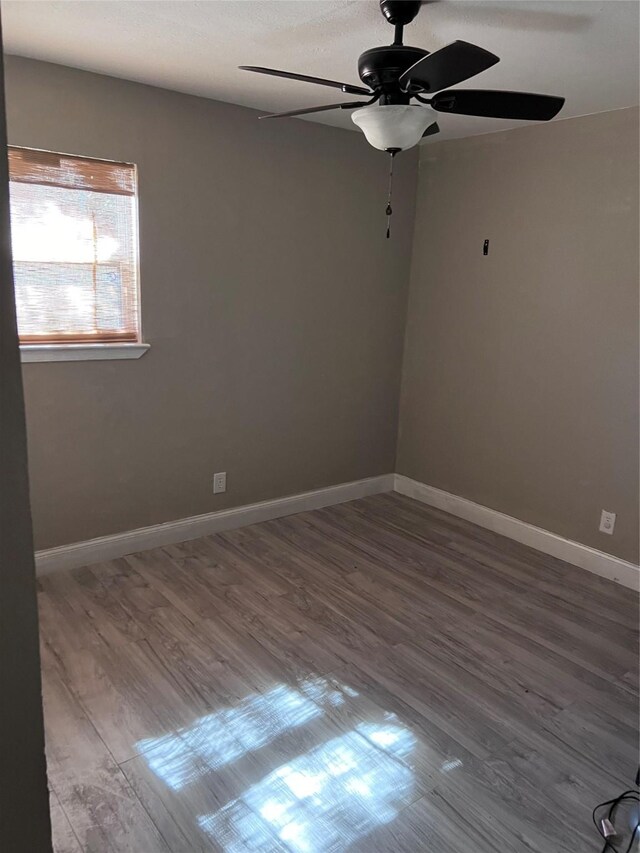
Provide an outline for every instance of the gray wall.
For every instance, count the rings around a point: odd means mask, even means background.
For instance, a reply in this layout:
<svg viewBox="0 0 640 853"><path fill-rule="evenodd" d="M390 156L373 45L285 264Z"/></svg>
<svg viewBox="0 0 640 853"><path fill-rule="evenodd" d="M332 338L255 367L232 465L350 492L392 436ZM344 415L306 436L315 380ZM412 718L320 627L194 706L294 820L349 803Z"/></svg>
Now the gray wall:
<svg viewBox="0 0 640 853"><path fill-rule="evenodd" d="M399 472L624 558L637 561L638 529L638 159L638 111L625 110L422 147L420 165L396 465L397 413L416 183L416 151L398 158L393 238L384 240L386 160L357 134L298 121L259 122L251 110L30 60L7 58L9 136L11 143L136 162L140 170L143 331L152 348L140 361L24 365L36 546L42 548L392 471ZM613 538L597 532L601 508L619 513ZM212 496L212 473L228 471L228 492ZM483 239L490 238L490 255L482 257Z"/></svg>
<svg viewBox="0 0 640 853"><path fill-rule="evenodd" d="M396 443L398 398L416 180L416 151L398 158L393 239L384 240L387 168L385 155L370 148L359 134L298 121L258 122L255 111L31 60L7 57L8 140L14 144L135 162L139 168L142 311L144 334L152 349L138 361L40 364L24 365L35 545L41 548L393 471ZM229 477L226 495L212 496L212 473L224 469ZM300 89L301 104L310 93Z"/></svg>
<svg viewBox="0 0 640 853"><path fill-rule="evenodd" d="M27 467L26 431L15 313L10 242L8 181L1 43L0 38L0 173L0 587L0 647L2 651L0 674L1 717L0 722L0 835L2 849L16 853L51 853L51 834L45 761L35 581Z"/></svg>
<svg viewBox="0 0 640 853"><path fill-rule="evenodd" d="M638 555L638 110L629 109L456 141L431 144L421 150L418 193L403 376L397 467L398 472L636 563ZM601 508L618 513L613 537L597 532ZM482 256L483 239L490 238L490 255Z"/></svg>

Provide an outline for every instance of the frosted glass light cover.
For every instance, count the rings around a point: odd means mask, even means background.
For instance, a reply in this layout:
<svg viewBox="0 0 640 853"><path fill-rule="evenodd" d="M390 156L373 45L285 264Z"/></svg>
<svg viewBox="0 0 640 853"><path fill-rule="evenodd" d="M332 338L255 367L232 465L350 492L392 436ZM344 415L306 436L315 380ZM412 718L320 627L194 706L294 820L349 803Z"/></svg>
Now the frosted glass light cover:
<svg viewBox="0 0 640 853"><path fill-rule="evenodd" d="M414 146L419 142L427 126L432 121L432 113L428 108L412 105L373 105L355 110L352 114L352 120L364 133L368 142L374 147L381 150L396 149L404 150Z"/></svg>

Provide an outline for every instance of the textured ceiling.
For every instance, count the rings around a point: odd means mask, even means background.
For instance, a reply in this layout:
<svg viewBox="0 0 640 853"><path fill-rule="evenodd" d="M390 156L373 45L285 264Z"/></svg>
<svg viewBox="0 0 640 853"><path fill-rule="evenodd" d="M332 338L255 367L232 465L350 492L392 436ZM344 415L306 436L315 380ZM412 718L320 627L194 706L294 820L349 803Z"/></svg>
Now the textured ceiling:
<svg viewBox="0 0 640 853"><path fill-rule="evenodd" d="M2 0L5 51L270 111L276 111L335 102L343 97L333 89L238 71L238 64L263 65L358 83L357 56L365 49L392 41L393 29L380 15L377 0L211 0L207 2L110 1L106 2ZM636 0L569 0L565 2L514 0L507 2L441 0L424 5L417 19L405 31L405 42L433 51L458 38L473 42L499 55L502 62L460 87L535 91L566 96L567 102L559 119L638 104L639 6ZM441 139L484 133L519 126L525 123L440 114ZM355 129L347 112L334 111L296 120L313 120Z"/></svg>

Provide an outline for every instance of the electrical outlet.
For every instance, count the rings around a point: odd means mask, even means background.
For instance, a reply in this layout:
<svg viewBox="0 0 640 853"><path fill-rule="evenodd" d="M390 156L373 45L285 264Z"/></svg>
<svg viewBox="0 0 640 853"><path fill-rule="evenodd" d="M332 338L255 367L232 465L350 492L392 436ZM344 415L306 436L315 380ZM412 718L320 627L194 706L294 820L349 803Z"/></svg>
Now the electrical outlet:
<svg viewBox="0 0 640 853"><path fill-rule="evenodd" d="M599 528L600 532L612 535L614 531L616 519L616 513L605 511L607 510L602 510Z"/></svg>
<svg viewBox="0 0 640 853"><path fill-rule="evenodd" d="M213 481L213 493L215 494L222 493L226 491L226 472L219 472L214 474Z"/></svg>

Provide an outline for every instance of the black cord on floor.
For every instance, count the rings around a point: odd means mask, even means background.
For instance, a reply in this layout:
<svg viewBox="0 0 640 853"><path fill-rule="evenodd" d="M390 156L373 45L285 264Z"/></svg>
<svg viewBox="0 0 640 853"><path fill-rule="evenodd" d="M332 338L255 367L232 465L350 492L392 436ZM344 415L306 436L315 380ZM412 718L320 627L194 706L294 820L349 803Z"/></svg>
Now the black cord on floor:
<svg viewBox="0 0 640 853"><path fill-rule="evenodd" d="M630 853L635 837L636 833L640 830L640 824L639 822L634 828L632 832L628 847L627 848L625 852L626 853Z"/></svg>
<svg viewBox="0 0 640 853"><path fill-rule="evenodd" d="M618 807L622 802L629 801L640 803L640 796L636 790L629 790L624 792L617 797L599 804L593 809L592 818L594 824L598 832L602 838L603 834L596 818L597 813L600 809L608 807L607 819L612 822ZM610 839L605 838L605 844L600 853L621 853L621 849L614 845ZM624 853L631 853L636 834L640 831L640 824L636 824L632 831L629 843Z"/></svg>

